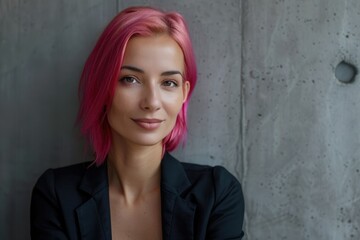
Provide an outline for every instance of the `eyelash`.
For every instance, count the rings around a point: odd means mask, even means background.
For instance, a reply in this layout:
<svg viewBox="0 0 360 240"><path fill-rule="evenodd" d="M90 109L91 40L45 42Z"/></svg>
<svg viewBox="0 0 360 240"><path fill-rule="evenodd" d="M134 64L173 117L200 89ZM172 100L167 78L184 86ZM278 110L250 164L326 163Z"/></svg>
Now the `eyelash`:
<svg viewBox="0 0 360 240"><path fill-rule="evenodd" d="M125 84L131 84L140 83L140 82L137 78L130 76L125 76L120 79L121 82ZM174 80L165 80L161 83L166 87L173 88L175 88L179 86L178 82Z"/></svg>
<svg viewBox="0 0 360 240"><path fill-rule="evenodd" d="M123 77L119 80L122 82L126 84L133 84L136 83L134 82L139 83L139 79L138 81L135 77L130 76L126 76L124 77ZM130 80L132 81L127 81Z"/></svg>
<svg viewBox="0 0 360 240"><path fill-rule="evenodd" d="M174 88L178 87L178 85L177 81L171 80L167 80L163 81L163 83L164 85L165 83L167 88L168 87ZM166 85L169 84L173 84L173 86Z"/></svg>

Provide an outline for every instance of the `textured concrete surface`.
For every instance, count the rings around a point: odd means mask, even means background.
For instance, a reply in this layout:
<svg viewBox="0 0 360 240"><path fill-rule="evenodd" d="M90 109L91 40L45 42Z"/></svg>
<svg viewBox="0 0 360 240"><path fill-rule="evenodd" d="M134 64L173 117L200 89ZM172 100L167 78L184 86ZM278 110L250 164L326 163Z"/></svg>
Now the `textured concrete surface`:
<svg viewBox="0 0 360 240"><path fill-rule="evenodd" d="M30 191L36 179L46 168L65 165L83 160L82 143L74 124L78 103L76 94L78 81L84 62L105 24L120 10L131 5L148 5L181 12L188 22L197 57L199 80L191 102L189 117L189 135L185 149L176 151L175 155L185 161L214 165L223 164L242 182L246 201L246 240L275 239L360 239L360 190L357 184L360 179L360 126L359 116L360 84L358 75L350 84L340 83L335 77L335 68L343 60L360 69L359 49L360 39L360 2L356 0L316 0L310 1L280 0L225 1L205 0L181 1L172 0L132 1L107 0L21 1L0 0L0 239L29 239L29 209Z"/></svg>
<svg viewBox="0 0 360 240"><path fill-rule="evenodd" d="M29 239L29 210L31 189L39 175L46 168L77 162L83 160L83 152L81 148L81 142L74 124L78 104L77 97L77 90L78 80L85 60L98 35L105 25L116 13L116 2L99 0L55 1L38 0L34 1L26 1L0 0L0 117L0 239Z"/></svg>
<svg viewBox="0 0 360 240"><path fill-rule="evenodd" d="M360 123L359 119L360 105L360 84L358 76L352 84L341 84L335 77L335 68L340 61L345 60L359 67L360 17L360 2L356 0L339 1L318 0L314 1L246 1L243 6L243 38L242 53L243 104L244 152L244 183L247 205L247 239L360 239L360 189L358 185L360 178L360 150Z"/></svg>

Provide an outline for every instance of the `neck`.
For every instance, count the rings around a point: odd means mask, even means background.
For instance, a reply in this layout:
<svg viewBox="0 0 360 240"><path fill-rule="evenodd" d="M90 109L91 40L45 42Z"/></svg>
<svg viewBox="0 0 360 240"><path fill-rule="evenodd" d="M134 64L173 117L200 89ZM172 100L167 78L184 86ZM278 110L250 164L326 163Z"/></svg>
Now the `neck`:
<svg viewBox="0 0 360 240"><path fill-rule="evenodd" d="M134 202L143 196L149 193L160 190L160 177L161 173L160 171L162 155L162 145L160 144L152 146L138 146L122 143L111 147L108 158L109 187L110 187L124 197L127 202Z"/></svg>

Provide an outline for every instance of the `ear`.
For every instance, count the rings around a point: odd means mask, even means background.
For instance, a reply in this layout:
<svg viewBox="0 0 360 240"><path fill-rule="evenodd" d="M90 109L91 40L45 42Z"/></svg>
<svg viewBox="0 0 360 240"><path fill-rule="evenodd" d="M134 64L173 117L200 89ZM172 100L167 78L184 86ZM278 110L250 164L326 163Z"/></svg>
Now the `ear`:
<svg viewBox="0 0 360 240"><path fill-rule="evenodd" d="M190 83L189 81L185 81L183 85L183 104L187 99L189 94L190 88Z"/></svg>

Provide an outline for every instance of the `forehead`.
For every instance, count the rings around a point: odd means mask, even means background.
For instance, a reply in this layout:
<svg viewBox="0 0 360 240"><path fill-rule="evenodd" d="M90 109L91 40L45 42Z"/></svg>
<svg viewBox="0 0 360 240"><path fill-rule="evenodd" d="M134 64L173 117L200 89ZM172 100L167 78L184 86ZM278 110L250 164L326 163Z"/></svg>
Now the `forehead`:
<svg viewBox="0 0 360 240"><path fill-rule="evenodd" d="M163 34L146 37L134 37L130 39L126 47L122 66L123 65L131 65L142 69L146 71L155 70L163 71L172 70L178 70L183 72L184 68L184 58L183 53L180 47L175 40L166 34Z"/></svg>

